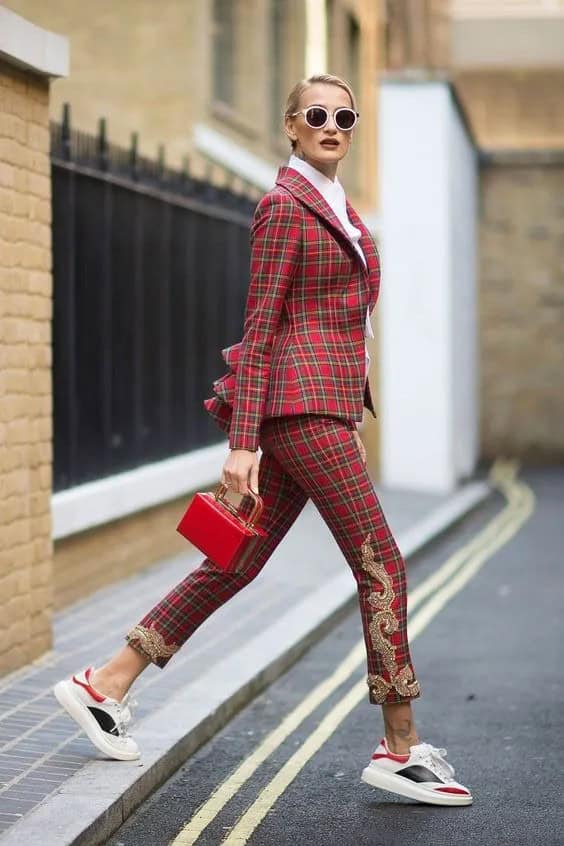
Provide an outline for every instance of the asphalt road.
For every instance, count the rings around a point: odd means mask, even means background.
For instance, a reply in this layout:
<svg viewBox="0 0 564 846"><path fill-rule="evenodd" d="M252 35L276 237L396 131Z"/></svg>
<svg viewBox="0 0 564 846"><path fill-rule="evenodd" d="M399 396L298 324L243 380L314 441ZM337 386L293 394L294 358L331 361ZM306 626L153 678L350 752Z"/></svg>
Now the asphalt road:
<svg viewBox="0 0 564 846"><path fill-rule="evenodd" d="M176 841L212 846L225 842L267 846L338 844L342 846L413 844L482 844L519 846L523 844L564 844L564 554L561 547L564 518L564 467L525 471L519 478L536 497L529 516L520 506L517 492L512 507L498 494L409 564L410 595L458 551L462 550L498 517L498 525L467 555L469 562L484 560L441 608L427 604L439 595L434 589L411 615L427 615L412 643L412 656L423 695L413 706L421 739L447 749L458 779L469 786L475 796L472 807L448 808L426 805L369 788L359 777L382 733L381 709L368 703L366 695L345 715L345 696L365 675L361 664L310 712L246 779L229 788L229 799L217 813L205 804L214 790L244 763L260 746L323 680L327 680L361 639L360 617L356 609L292 668L200 750L130 818L108 844L112 846L162 846L173 843L201 806L208 814L199 836ZM308 757L313 737L319 748ZM330 718L335 724L318 736Z"/></svg>

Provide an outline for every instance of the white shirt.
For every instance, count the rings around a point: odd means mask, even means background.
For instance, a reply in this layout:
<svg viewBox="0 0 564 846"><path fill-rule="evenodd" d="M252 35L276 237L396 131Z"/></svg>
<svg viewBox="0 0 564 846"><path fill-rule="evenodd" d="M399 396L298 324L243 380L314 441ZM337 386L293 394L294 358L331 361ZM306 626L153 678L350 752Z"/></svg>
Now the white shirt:
<svg viewBox="0 0 564 846"><path fill-rule="evenodd" d="M343 188L337 177L332 181L322 173L307 162L292 154L287 165L302 174L324 198L335 214L366 267L366 259L359 242L362 232L353 225L349 219L346 208L346 196ZM370 314L367 306L365 325L365 336L373 339L374 335L370 321ZM365 377L368 372L370 361L367 346L365 341Z"/></svg>

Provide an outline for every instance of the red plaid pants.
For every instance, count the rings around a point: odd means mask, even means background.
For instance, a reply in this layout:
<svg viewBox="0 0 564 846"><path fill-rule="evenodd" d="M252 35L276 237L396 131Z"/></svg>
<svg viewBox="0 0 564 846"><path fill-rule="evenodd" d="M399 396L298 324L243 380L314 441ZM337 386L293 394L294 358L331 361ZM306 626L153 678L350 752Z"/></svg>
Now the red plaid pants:
<svg viewBox="0 0 564 846"><path fill-rule="evenodd" d="M407 636L407 592L405 563L388 526L353 433L354 423L339 418L312 414L268 418L262 422L260 440L262 454L259 467L259 491L264 503L261 524L268 536L258 541L242 572L224 573L205 557L199 566L169 592L126 636L128 643L161 668L211 614L255 578L295 521L309 498L314 502L344 555L356 580L367 656L369 702L377 704L407 701L420 695L420 686L414 675ZM242 504L244 513L252 507L251 497L245 497Z"/></svg>

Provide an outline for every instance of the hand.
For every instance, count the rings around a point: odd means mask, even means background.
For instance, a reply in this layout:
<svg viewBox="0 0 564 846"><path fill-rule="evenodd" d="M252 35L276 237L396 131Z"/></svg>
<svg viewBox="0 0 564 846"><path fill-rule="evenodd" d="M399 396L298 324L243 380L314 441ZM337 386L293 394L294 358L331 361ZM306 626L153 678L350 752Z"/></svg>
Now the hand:
<svg viewBox="0 0 564 846"><path fill-rule="evenodd" d="M363 462L366 463L366 451L363 443L358 432L359 431L354 430L353 433L361 454Z"/></svg>
<svg viewBox="0 0 564 846"><path fill-rule="evenodd" d="M245 449L232 449L225 462L222 471L220 481L234 491L243 494L248 493L249 485L257 495L259 492L258 487L259 465L257 454Z"/></svg>

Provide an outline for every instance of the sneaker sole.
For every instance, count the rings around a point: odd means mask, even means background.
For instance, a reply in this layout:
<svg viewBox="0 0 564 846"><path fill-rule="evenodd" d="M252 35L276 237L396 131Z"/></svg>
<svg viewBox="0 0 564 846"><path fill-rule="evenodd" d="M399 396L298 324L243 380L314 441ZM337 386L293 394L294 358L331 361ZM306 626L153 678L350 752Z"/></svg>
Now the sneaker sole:
<svg viewBox="0 0 564 846"><path fill-rule="evenodd" d="M472 804L473 799L472 795L452 794L438 794L421 787L416 782L412 783L402 777L367 766L362 772L361 779L371 786L423 802L433 804L447 806L467 806Z"/></svg>
<svg viewBox="0 0 564 846"><path fill-rule="evenodd" d="M114 748L101 731L95 718L91 715L86 706L78 702L71 692L71 682L61 681L54 686L53 692L57 700L69 715L84 731L97 749L112 758L125 761L134 760L140 758L140 752L127 752Z"/></svg>

